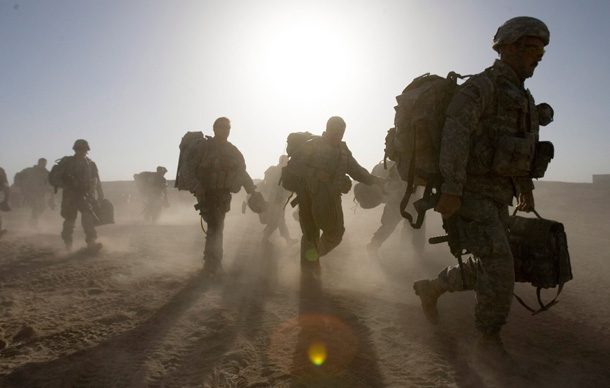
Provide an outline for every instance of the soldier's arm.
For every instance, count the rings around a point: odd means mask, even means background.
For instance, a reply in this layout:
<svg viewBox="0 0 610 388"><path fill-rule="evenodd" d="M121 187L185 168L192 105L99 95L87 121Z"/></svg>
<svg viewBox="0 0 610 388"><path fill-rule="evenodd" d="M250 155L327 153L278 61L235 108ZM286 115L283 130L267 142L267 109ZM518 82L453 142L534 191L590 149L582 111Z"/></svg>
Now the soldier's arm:
<svg viewBox="0 0 610 388"><path fill-rule="evenodd" d="M97 199L100 200L104 199L104 195L102 187L101 180L99 176L99 171L98 173L97 165L94 163L93 163L96 179L97 184L96 185Z"/></svg>
<svg viewBox="0 0 610 388"><path fill-rule="evenodd" d="M245 160L242 153L236 148L234 149L237 151L240 165L240 169L242 170L242 185L248 194L255 192L256 186L248 173L246 169L246 165Z"/></svg>
<svg viewBox="0 0 610 388"><path fill-rule="evenodd" d="M443 129L439 162L439 166L443 179L441 190L443 194L461 196L466 178L466 168L470 156L471 136L477 128L481 117L486 108L491 102L493 98L493 84L484 78L479 78L473 82L469 82L460 88L448 106L446 113L446 119Z"/></svg>
<svg viewBox="0 0 610 388"><path fill-rule="evenodd" d="M346 149L347 153L347 174L357 181L370 185L380 183L384 180L369 173L368 170L361 166L355 159L350 151Z"/></svg>

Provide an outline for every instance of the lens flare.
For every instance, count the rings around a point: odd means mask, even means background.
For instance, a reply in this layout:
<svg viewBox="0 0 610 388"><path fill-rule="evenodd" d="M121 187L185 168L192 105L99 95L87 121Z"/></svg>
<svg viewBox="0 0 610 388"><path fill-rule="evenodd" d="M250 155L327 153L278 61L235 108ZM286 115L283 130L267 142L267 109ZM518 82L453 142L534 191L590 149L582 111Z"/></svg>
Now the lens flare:
<svg viewBox="0 0 610 388"><path fill-rule="evenodd" d="M315 342L310 345L308 351L309 359L313 364L317 366L321 366L325 361L327 357L327 352L326 347L323 343L319 342Z"/></svg>
<svg viewBox="0 0 610 388"><path fill-rule="evenodd" d="M318 252L316 248L310 248L306 250L305 255L305 256L307 260L313 262L317 260L318 260L319 256Z"/></svg>

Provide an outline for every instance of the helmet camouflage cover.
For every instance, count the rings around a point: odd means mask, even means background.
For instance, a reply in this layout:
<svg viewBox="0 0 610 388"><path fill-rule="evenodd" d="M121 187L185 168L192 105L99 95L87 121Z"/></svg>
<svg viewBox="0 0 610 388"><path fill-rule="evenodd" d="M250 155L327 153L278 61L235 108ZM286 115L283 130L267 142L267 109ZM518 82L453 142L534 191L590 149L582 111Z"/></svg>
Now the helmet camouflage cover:
<svg viewBox="0 0 610 388"><path fill-rule="evenodd" d="M549 44L550 37L550 33L545 23L538 19L531 17L520 16L510 19L499 27L494 37L492 48L498 52L500 47L515 42L524 36L531 36L541 38L545 46Z"/></svg>

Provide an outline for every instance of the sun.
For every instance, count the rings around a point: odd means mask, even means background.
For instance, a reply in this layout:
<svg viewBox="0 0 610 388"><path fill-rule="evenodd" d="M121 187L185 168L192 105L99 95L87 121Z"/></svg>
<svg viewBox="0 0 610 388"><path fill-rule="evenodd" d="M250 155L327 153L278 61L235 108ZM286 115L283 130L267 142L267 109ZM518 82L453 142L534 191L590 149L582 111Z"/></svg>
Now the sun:
<svg viewBox="0 0 610 388"><path fill-rule="evenodd" d="M339 92L345 90L352 76L353 63L352 45L349 39L338 27L323 19L303 17L276 24L264 40L259 54L262 68L262 77L269 94L282 99L288 99L294 104L323 103Z"/></svg>

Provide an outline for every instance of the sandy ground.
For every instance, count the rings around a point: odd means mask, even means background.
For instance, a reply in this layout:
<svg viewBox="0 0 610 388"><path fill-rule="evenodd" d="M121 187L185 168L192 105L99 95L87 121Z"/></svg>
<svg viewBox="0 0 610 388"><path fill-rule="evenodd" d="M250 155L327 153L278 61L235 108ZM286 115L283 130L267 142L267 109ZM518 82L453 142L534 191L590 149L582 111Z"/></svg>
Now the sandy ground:
<svg viewBox="0 0 610 388"><path fill-rule="evenodd" d="M455 263L446 246L426 246L423 253L417 253L417 235L401 225L381 249L379 261L369 259L365 247L379 223L382 207L366 210L355 207L349 195L344 198L347 231L342 245L322 260L323 272L319 281L300 277L297 245L290 247L275 233L271 244L261 244L262 226L253 212L241 213L242 196L237 195L226 221L224 265L228 274L224 280L201 278L204 235L190 196L172 191L172 207L166 210L158 224L149 226L137 218L141 207L136 196L130 204L120 204L119 193L131 189L128 182L106 183L105 192L116 204L116 224L97 228L104 248L96 257L82 252L65 252L59 236L61 221L57 211L48 211L36 231L27 227L29 210L21 207L2 214L8 233L0 241L0 387L603 387L610 381L610 295L608 239L610 232L610 189L596 188L589 184L538 183L537 206L543 216L565 222L575 279L567 283L556 307L534 317L515 302L503 334L507 350L530 372L524 377L498 375L476 364L472 349L477 336L473 316L474 296L472 292L445 294L439 301L440 325L429 325L412 290L413 280L436 275L444 266ZM426 229L427 238L440 233L438 215L431 214ZM518 283L516 291L531 303L536 299L533 287ZM288 213L287 220L293 237L300 237L297 222ZM75 245L84 244L80 225L75 235ZM326 350L326 359L317 358L316 348ZM554 289L543 293L552 298Z"/></svg>

